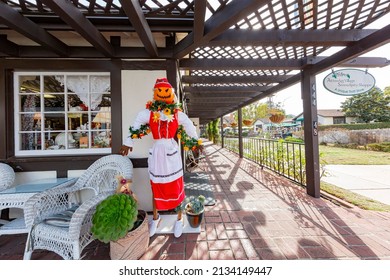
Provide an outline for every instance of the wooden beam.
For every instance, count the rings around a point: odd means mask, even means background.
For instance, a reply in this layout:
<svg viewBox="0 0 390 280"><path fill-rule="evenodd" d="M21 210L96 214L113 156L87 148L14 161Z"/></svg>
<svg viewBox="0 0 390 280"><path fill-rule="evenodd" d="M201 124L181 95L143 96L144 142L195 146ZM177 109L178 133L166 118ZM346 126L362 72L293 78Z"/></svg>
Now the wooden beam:
<svg viewBox="0 0 390 280"><path fill-rule="evenodd" d="M313 75L324 71L341 64L347 61L355 58L374 49L386 44L390 42L390 24L386 26L362 39L354 43L334 54L321 61L314 65L309 65L304 69L310 72L311 75Z"/></svg>
<svg viewBox="0 0 390 280"><path fill-rule="evenodd" d="M150 28L146 20L143 12L138 0L120 0L123 9L136 31L146 50L151 57L158 57L158 52L157 45L154 38Z"/></svg>
<svg viewBox="0 0 390 280"><path fill-rule="evenodd" d="M388 65L389 65L390 61L386 58L382 57L357 57L352 59L342 62L344 63L337 64L337 67L350 67L365 68L384 67ZM305 64L310 65L310 64L314 65L327 58L328 57L320 57L316 56L318 57L306 57L303 64Z"/></svg>
<svg viewBox="0 0 390 280"><path fill-rule="evenodd" d="M243 46L243 44L250 46L332 46L346 46L352 42L355 42L375 32L377 30L369 29L341 30L272 30L253 30L229 29L209 42L208 46Z"/></svg>
<svg viewBox="0 0 390 280"><path fill-rule="evenodd" d="M195 93L194 92L188 93L186 93L186 98L205 98L209 99L216 98L220 99L225 98L223 99L237 98L250 97L254 97L258 95L258 92L230 92L227 94L222 92L218 93L218 92L211 93L204 91L200 91Z"/></svg>
<svg viewBox="0 0 390 280"><path fill-rule="evenodd" d="M210 94L211 93L226 93L249 92L262 92L267 90L271 87L261 86L195 86L197 87L189 86L185 86L184 88L184 92L189 93L199 93L206 92Z"/></svg>
<svg viewBox="0 0 390 280"><path fill-rule="evenodd" d="M302 66L302 59L226 59L220 58L222 59L180 59L180 69L191 70L241 70L239 69L248 70L300 70Z"/></svg>
<svg viewBox="0 0 390 280"><path fill-rule="evenodd" d="M197 48L207 43L226 30L247 16L267 3L271 2L271 0L259 0L255 1L251 0L233 0L221 10L217 12L206 21L204 31L205 29L204 36L199 40L194 41L194 35L193 31L177 44L174 50L174 56L177 58L181 58L185 56Z"/></svg>
<svg viewBox="0 0 390 280"><path fill-rule="evenodd" d="M16 44L8 40L7 39L7 35L0 34L0 52L10 56L17 57L19 56L19 46Z"/></svg>
<svg viewBox="0 0 390 280"><path fill-rule="evenodd" d="M0 1L0 21L9 27L37 43L49 49L56 54L62 56L67 56L67 45L62 42L48 32L44 29L29 19L20 14L17 10Z"/></svg>
<svg viewBox="0 0 390 280"><path fill-rule="evenodd" d="M195 84L213 84L236 83L276 83L281 82L293 76L291 75L280 75L246 76L203 76L186 75L182 76L182 83Z"/></svg>
<svg viewBox="0 0 390 280"><path fill-rule="evenodd" d="M194 11L194 26L193 30L194 36L194 41L196 42L201 41L201 40L204 35L205 19L207 3L207 0L195 0Z"/></svg>
<svg viewBox="0 0 390 280"><path fill-rule="evenodd" d="M83 14L80 10L69 1L57 0L40 0L44 3L49 7L64 21L96 48L106 56L110 57L114 57L114 48L108 41L100 32Z"/></svg>

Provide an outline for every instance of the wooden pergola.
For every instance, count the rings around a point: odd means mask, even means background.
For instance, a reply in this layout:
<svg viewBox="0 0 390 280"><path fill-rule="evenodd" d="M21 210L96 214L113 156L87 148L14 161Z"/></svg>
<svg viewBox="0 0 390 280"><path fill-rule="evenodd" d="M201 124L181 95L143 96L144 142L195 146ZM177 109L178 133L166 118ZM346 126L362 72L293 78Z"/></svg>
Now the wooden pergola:
<svg viewBox="0 0 390 280"><path fill-rule="evenodd" d="M311 195L319 198L319 176L318 139L315 132L317 119L315 75L336 66L371 67L382 67L390 64L386 58L359 58L362 54L388 43L390 39L390 25L377 29L365 29L373 22L387 15L390 10L390 0L217 0L213 1L199 0L1 0L0 5L0 68L2 73L0 80L1 128L1 160L10 157L10 136L5 135L12 122L7 116L7 95L6 74L8 69L17 69L27 63L41 65L57 59L64 68L82 59L81 65L94 64L98 67L109 60L114 72L123 69L166 69L169 80L177 83L190 117L199 117L202 125L232 112L275 93L297 83L301 82L304 115L307 173L307 191ZM320 55L326 50L333 47L344 47L329 57ZM121 124L113 124L113 130L119 131ZM113 147L120 145L120 139L113 143ZM128 59L138 59L137 63L128 61ZM134 42L138 44L128 44L129 38ZM113 91L121 91L113 85Z"/></svg>

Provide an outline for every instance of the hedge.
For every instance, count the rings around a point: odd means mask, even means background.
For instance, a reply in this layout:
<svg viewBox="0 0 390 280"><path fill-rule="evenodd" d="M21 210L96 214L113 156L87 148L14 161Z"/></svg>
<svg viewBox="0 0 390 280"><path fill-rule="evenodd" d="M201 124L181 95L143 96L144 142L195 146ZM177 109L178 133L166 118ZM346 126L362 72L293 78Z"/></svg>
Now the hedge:
<svg viewBox="0 0 390 280"><path fill-rule="evenodd" d="M366 123L348 124L344 124L324 125L320 125L318 130L323 131L328 129L343 128L341 129L354 130L375 129L379 129L390 128L390 122L375 122L373 123Z"/></svg>

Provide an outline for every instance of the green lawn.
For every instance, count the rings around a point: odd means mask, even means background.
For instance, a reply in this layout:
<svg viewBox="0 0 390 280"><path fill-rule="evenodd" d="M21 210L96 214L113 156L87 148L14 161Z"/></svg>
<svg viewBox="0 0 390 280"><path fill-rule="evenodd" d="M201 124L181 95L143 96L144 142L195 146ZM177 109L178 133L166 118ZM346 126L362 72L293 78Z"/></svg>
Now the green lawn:
<svg viewBox="0 0 390 280"><path fill-rule="evenodd" d="M342 148L326 146L320 145L320 153L322 153L321 160L325 160L326 164L351 165L390 165L390 153ZM321 182L321 190L359 207L363 209L377 211L383 211L390 212L390 206L371 199L341 188L332 185L325 182Z"/></svg>
<svg viewBox="0 0 390 280"><path fill-rule="evenodd" d="M342 148L326 146L320 145L319 149L322 154L321 159L325 161L327 165L328 164L349 165L390 165L390 153L382 152L353 149Z"/></svg>

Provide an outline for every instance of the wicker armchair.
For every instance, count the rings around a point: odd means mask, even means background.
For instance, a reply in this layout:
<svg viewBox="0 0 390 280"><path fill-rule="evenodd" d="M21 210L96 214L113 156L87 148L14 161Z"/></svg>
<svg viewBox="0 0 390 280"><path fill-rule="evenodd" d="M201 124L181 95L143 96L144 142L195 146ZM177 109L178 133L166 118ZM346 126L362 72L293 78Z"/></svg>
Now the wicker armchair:
<svg viewBox="0 0 390 280"><path fill-rule="evenodd" d="M30 259L34 250L39 249L45 249L56 253L65 259L80 259L82 250L94 239L91 233L90 229L92 225L91 221L97 204L115 191L117 187L117 175L121 175L125 178L132 178L133 171L133 167L129 158L118 155L110 155L101 158L92 164L75 183L59 186L35 195L30 198L26 203L25 210L25 218L27 227L31 227L27 240L24 256L24 259ZM69 220L67 224L53 224L53 217L69 212L72 208L74 212L69 216ZM79 200L79 191L89 189L93 190L95 195L81 203Z"/></svg>
<svg viewBox="0 0 390 280"><path fill-rule="evenodd" d="M0 191L2 191L11 187L14 182L15 178L15 174L13 168L8 165L4 163L0 163ZM0 219L0 224L6 224L8 221ZM2 208L0 205L0 215L1 213Z"/></svg>

